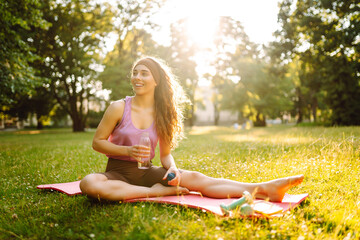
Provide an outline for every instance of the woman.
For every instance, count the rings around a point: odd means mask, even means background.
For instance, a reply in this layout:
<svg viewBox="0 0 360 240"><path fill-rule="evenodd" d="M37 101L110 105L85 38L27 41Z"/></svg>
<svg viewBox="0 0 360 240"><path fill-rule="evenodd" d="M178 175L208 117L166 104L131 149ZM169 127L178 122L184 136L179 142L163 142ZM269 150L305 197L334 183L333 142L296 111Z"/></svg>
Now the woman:
<svg viewBox="0 0 360 240"><path fill-rule="evenodd" d="M206 196L215 198L241 197L244 190L253 193L258 198L268 199L272 201L281 201L286 191L292 187L301 183L303 179L303 175L288 177L261 183L245 183L224 179L211 178L198 172L178 169L171 154L171 150L182 137L182 104L184 100L182 89L163 63L154 58L148 57L141 59L134 64L132 72L131 82L135 96L114 102L107 109L98 127L93 140L93 150L106 154L109 158L105 173L98 173L87 175L80 183L81 190L90 197L115 201L143 197L149 197L189 193L189 191L198 191ZM154 158L154 150L159 140L161 167L151 165L149 169L138 169L137 162L146 157ZM151 149L137 144L142 132L149 132L151 143ZM165 180L169 173L175 173L175 178L170 181Z"/></svg>

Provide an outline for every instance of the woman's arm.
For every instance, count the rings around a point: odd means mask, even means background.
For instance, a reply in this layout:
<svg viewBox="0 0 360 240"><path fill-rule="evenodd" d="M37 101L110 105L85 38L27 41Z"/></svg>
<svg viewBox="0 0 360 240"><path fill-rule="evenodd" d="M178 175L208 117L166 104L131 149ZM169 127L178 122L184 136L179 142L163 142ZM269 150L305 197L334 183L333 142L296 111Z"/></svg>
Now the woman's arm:
<svg viewBox="0 0 360 240"><path fill-rule="evenodd" d="M114 129L117 123L121 121L123 114L125 106L124 101L118 101L112 103L107 109L104 114L103 117L98 126L94 136L92 145L93 149L101 153L112 155L128 156L128 152L127 147L123 146L119 146L108 141L108 138Z"/></svg>
<svg viewBox="0 0 360 240"><path fill-rule="evenodd" d="M150 150L143 146L136 145L134 146L120 146L112 143L108 141L110 135L118 123L121 121L123 114L125 106L125 101L118 101L112 103L105 112L103 117L99 124L94 136L92 145L93 149L101 153L118 156L129 156L140 161L141 157L146 157L150 154Z"/></svg>
<svg viewBox="0 0 360 240"><path fill-rule="evenodd" d="M160 153L160 159L163 167L167 169L168 170L165 175L163 179L166 179L168 174L172 172L175 173L175 178L168 182L170 186L171 185L180 185L181 175L177 167L176 166L173 156L171 154L171 149L169 145L160 139L159 141Z"/></svg>

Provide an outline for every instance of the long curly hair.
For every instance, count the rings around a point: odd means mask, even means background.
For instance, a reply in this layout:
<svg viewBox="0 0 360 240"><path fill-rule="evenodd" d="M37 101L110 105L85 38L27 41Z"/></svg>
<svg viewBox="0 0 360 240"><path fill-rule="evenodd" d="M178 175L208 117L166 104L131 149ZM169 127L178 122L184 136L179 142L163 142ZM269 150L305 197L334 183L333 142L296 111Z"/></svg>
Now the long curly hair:
<svg viewBox="0 0 360 240"><path fill-rule="evenodd" d="M166 142L173 149L177 146L180 140L184 138L183 129L183 113L185 105L189 101L184 92L183 89L176 78L172 73L169 67L165 63L165 62L157 58L148 56L141 58L135 62L132 69L134 69L137 65L142 64L149 68L157 84L154 95L155 105L155 123L157 134L161 140Z"/></svg>

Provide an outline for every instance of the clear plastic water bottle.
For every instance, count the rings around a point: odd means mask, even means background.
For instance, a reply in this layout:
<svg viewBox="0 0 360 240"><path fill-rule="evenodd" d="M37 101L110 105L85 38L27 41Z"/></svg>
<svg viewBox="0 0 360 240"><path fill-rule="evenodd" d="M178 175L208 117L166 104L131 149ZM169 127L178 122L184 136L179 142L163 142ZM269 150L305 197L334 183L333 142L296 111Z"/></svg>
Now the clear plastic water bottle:
<svg viewBox="0 0 360 240"><path fill-rule="evenodd" d="M151 150L151 144L148 132L143 132L140 139L139 145L142 145L150 148ZM138 163L138 168L141 169L148 169L150 166L150 157L146 157L148 158L142 158L143 163L139 162Z"/></svg>

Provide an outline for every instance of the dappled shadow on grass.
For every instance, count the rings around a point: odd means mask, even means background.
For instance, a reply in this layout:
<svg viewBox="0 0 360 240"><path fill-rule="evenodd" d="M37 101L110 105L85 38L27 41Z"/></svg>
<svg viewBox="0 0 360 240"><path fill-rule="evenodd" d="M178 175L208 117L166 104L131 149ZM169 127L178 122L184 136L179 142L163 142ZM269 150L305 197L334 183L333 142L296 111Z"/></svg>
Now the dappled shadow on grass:
<svg viewBox="0 0 360 240"><path fill-rule="evenodd" d="M297 136L290 131L292 131L291 127L259 128L247 130L237 130L229 128L219 128L214 127L205 129L207 133L192 136L190 131L189 136L190 140L186 139L181 143L179 148L175 152L177 159L182 158L192 159L195 158L196 164L198 166L202 158L208 158L221 159L222 163L239 161L243 162L254 159L272 159L289 155L294 154L294 149L302 148L304 149L310 146L316 147L324 144L324 139L316 139L309 136ZM210 167L214 166L214 160L210 166ZM196 146L196 151L194 151L194 146Z"/></svg>
<svg viewBox="0 0 360 240"><path fill-rule="evenodd" d="M13 135L25 135L44 134L50 134L69 133L73 133L71 128L55 128L53 129L44 129L40 130L34 129L27 129L8 131L0 131L0 136Z"/></svg>
<svg viewBox="0 0 360 240"><path fill-rule="evenodd" d="M360 133L357 128L351 128L347 127L339 128L327 128L317 127L304 129L298 127L283 125L277 126L246 129L235 129L228 127L217 127L213 126L209 127L194 127L190 129L187 129L187 136L193 140L200 141L199 144L204 144L216 146L216 145L229 143L240 144L239 146L249 146L249 148L266 147L301 147L308 146L315 147L322 146L326 147L329 143L340 142L345 143L349 142L354 143L354 146L360 144Z"/></svg>
<svg viewBox="0 0 360 240"><path fill-rule="evenodd" d="M199 126L189 127L185 129L186 134L197 136L195 135L212 135L233 134L237 134L241 133L250 134L254 134L258 136L267 136L271 134L279 132L288 130L292 128L292 126L282 125L277 125L279 126L265 127L256 127L245 129L235 129L231 127L219 126Z"/></svg>
<svg viewBox="0 0 360 240"><path fill-rule="evenodd" d="M232 129L228 127L209 126L203 126L199 127L197 126L193 126L195 127L187 128L186 128L185 132L190 135L195 135L193 136L200 135L206 135L210 134L213 135L218 133L222 133L223 134L224 132L231 133L232 131Z"/></svg>
<svg viewBox="0 0 360 240"><path fill-rule="evenodd" d="M255 134L247 135L238 134L236 135L218 135L217 138L222 141L229 142L249 142L258 143L279 144L285 144L291 146L291 145L306 144L311 144L317 141L316 140L310 137L286 137L278 138L280 137L266 138L259 137Z"/></svg>

